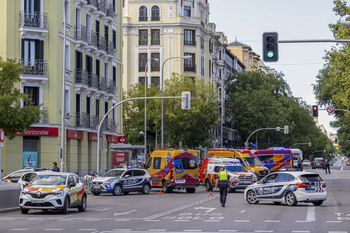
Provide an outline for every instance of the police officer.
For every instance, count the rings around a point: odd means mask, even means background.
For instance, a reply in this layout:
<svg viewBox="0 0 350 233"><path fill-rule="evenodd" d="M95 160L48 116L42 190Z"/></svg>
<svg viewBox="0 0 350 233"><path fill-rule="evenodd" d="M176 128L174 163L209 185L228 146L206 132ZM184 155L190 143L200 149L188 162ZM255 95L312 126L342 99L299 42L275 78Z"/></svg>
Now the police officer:
<svg viewBox="0 0 350 233"><path fill-rule="evenodd" d="M229 176L227 172L224 168L225 167L221 167L219 172L218 175L218 186L220 190L220 202L222 207L225 207L226 200L227 194L228 185L229 181Z"/></svg>

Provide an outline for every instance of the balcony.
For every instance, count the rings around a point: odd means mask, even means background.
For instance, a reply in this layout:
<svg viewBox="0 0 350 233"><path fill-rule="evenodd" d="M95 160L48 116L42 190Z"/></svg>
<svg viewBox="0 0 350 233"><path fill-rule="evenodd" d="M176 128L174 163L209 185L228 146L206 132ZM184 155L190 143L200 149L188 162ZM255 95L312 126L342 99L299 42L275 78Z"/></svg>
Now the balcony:
<svg viewBox="0 0 350 233"><path fill-rule="evenodd" d="M99 80L98 85L98 89L101 91L107 91L107 86L108 86L106 82L107 79L104 77L100 77Z"/></svg>
<svg viewBox="0 0 350 233"><path fill-rule="evenodd" d="M85 70L81 68L77 68L76 70L75 68L75 84L77 84L81 86L82 87L83 87L87 88L88 86L88 78L89 74L88 71Z"/></svg>
<svg viewBox="0 0 350 233"><path fill-rule="evenodd" d="M42 59L21 59L20 62L20 64L24 66L25 70L25 71L22 72L22 74L27 75L46 76L47 74L47 61Z"/></svg>
<svg viewBox="0 0 350 233"><path fill-rule="evenodd" d="M96 49L95 53L98 54L102 56L106 55L107 51L107 45L105 37L100 36L97 34L96 33L97 43L97 51Z"/></svg>
<svg viewBox="0 0 350 233"><path fill-rule="evenodd" d="M75 0L76 7L77 6L82 7L86 5L87 4L87 0Z"/></svg>
<svg viewBox="0 0 350 233"><path fill-rule="evenodd" d="M21 33L21 35L31 34L35 35L40 34L41 37L45 37L45 36L48 31L48 15L47 13L37 12L32 12L20 11L19 14L19 29Z"/></svg>
<svg viewBox="0 0 350 233"><path fill-rule="evenodd" d="M100 121L99 116L93 115L91 118L92 123L91 127L92 125L92 129L97 129L97 125L98 125Z"/></svg>
<svg viewBox="0 0 350 233"><path fill-rule="evenodd" d="M94 90L98 90L99 84L99 75L93 74L94 73L89 73L88 76L88 87L94 89Z"/></svg>
<svg viewBox="0 0 350 233"><path fill-rule="evenodd" d="M107 91L108 94L110 94L114 95L117 90L116 83L115 81L111 80L109 80Z"/></svg>
<svg viewBox="0 0 350 233"><path fill-rule="evenodd" d="M112 131L116 132L117 130L117 126L116 119L110 119L109 122L109 130Z"/></svg>
<svg viewBox="0 0 350 233"><path fill-rule="evenodd" d="M184 71L187 72L196 72L196 65L190 64L186 64L185 62L184 67Z"/></svg>
<svg viewBox="0 0 350 233"><path fill-rule="evenodd" d="M97 0L87 0L87 4L86 4L85 8L87 12L87 13L91 13L91 14L98 9L98 5Z"/></svg>
<svg viewBox="0 0 350 233"><path fill-rule="evenodd" d="M86 46L88 44L88 40L87 33L85 26L81 25L76 25L75 27L75 31L74 36L76 37L74 37L77 42L78 43L82 46Z"/></svg>
<svg viewBox="0 0 350 233"><path fill-rule="evenodd" d="M76 127L91 128L92 125L91 124L90 114L88 113L84 113L78 112L76 113L75 114L75 123L74 121L75 125L74 126Z"/></svg>
<svg viewBox="0 0 350 233"><path fill-rule="evenodd" d="M103 19L109 23L113 23L112 22L116 21L117 14L116 14L114 6L110 3L106 2L106 7L105 11L106 15Z"/></svg>
<svg viewBox="0 0 350 233"><path fill-rule="evenodd" d="M89 50L89 49L94 51L98 49L97 35L94 31L90 30L86 30L86 34L87 44L85 47L85 49Z"/></svg>

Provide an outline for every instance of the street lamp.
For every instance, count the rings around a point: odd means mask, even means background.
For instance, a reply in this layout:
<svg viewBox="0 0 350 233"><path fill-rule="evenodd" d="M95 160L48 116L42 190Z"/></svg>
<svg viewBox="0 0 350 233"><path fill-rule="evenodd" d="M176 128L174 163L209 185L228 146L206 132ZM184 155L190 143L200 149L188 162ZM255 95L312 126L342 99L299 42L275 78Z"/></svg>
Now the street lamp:
<svg viewBox="0 0 350 233"><path fill-rule="evenodd" d="M151 58L146 62L145 69L145 77L144 81L145 91L145 102L144 119L144 143L145 147L144 152L145 159L146 161L147 151L147 98L146 100L147 94L147 87L148 83L147 80L148 76L147 72L148 64L151 60L153 60L157 62L159 62L159 59L155 58Z"/></svg>
<svg viewBox="0 0 350 233"><path fill-rule="evenodd" d="M228 84L230 84L238 80L236 79L234 79L230 81L224 85L222 85L221 96L221 127L220 131L221 135L221 148L223 148L223 127L224 111L224 100L225 90Z"/></svg>
<svg viewBox="0 0 350 233"><path fill-rule="evenodd" d="M163 87L164 82L163 78L163 74L164 66L167 61L171 59L192 59L192 57L191 55L187 55L187 56L176 57L172 57L168 58L164 61L162 65L161 78L161 84L162 96L163 97L164 94ZM163 144L164 146L163 140L164 142L164 128L163 111L163 98L162 98L161 103L161 149L163 149Z"/></svg>

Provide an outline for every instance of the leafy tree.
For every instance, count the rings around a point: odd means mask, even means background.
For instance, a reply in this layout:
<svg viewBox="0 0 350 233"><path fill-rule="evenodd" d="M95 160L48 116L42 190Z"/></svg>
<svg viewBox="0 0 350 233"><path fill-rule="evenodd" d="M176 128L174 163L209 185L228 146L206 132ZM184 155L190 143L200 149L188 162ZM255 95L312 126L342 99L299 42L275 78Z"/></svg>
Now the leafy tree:
<svg viewBox="0 0 350 233"><path fill-rule="evenodd" d="M209 132L215 122L218 118L218 106L216 102L217 96L209 86L199 81L194 82L187 78L180 75L174 74L172 78L164 82L164 96L181 96L182 91L191 91L191 110L181 110L181 99L164 99L164 143L173 148L177 148L181 140L183 147L193 148L200 145L205 146L209 146L214 136ZM124 132L129 142L133 144L144 144L143 136L138 133L144 130L144 100L136 100L123 105L124 123ZM161 99L147 100L147 144L152 144L152 148L160 147L161 135ZM144 86L137 84L129 89L127 93L124 93L124 99L138 97L145 97ZM157 87L152 86L147 88L147 96L161 96L161 90Z"/></svg>
<svg viewBox="0 0 350 233"><path fill-rule="evenodd" d="M17 132L21 132L29 128L31 124L39 121L40 117L40 108L37 106L28 106L22 107L23 103L29 102L29 97L25 94L20 92L20 90L15 86L21 81L20 77L20 73L24 70L17 61L12 59L7 59L5 62L0 56L0 128L4 129L6 135L9 139L13 139L16 133Z"/></svg>

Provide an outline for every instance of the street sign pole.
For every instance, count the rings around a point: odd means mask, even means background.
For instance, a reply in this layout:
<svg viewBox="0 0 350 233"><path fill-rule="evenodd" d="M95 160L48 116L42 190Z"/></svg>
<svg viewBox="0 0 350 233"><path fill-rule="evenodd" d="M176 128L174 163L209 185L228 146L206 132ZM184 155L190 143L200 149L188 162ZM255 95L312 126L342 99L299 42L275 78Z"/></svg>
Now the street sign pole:
<svg viewBox="0 0 350 233"><path fill-rule="evenodd" d="M5 134L3 129L0 129L0 177L1 179L3 174L2 171L2 153L3 143L5 138Z"/></svg>

